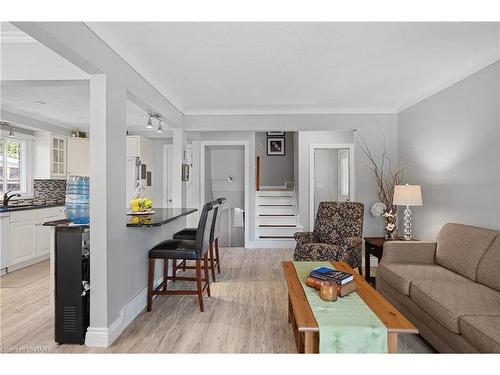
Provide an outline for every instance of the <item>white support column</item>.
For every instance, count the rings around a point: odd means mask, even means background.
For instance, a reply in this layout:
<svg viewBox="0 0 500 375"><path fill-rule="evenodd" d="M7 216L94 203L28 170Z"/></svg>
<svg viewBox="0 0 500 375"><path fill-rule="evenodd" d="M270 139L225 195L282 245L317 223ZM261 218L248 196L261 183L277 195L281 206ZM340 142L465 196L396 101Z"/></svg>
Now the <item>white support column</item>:
<svg viewBox="0 0 500 375"><path fill-rule="evenodd" d="M91 75L90 82L90 146L91 190L90 209L91 231L91 265L90 269L91 291L91 297L90 326L87 333L86 344L90 346L108 346L113 339L110 335L109 326L116 319L111 312L114 296L108 284L114 273L112 267L112 259L116 258L113 253L119 251L122 246L123 233L125 229L126 219L124 214L125 188L126 141L125 136L126 112L126 91L124 87L104 74Z"/></svg>

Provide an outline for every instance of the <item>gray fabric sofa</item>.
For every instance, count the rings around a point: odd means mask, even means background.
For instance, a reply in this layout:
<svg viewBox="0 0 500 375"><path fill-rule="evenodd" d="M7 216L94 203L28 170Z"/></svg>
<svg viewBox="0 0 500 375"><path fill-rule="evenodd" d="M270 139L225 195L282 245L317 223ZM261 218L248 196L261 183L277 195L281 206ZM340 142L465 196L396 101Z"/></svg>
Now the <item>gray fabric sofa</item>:
<svg viewBox="0 0 500 375"><path fill-rule="evenodd" d="M458 224L448 223L443 226L438 234L436 242L410 241L389 241L384 244L383 256L377 271L377 289L419 329L421 335L439 352L493 352L500 353L500 232L486 229Z"/></svg>

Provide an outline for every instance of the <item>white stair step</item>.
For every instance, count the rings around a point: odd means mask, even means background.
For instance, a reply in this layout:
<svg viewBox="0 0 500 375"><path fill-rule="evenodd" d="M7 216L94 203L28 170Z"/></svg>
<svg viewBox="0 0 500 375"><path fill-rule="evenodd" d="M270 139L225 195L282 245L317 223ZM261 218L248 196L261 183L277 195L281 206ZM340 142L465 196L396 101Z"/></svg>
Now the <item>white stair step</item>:
<svg viewBox="0 0 500 375"><path fill-rule="evenodd" d="M259 197L279 196L289 197L293 197L294 196L294 192L290 190L261 190L256 192L256 196Z"/></svg>
<svg viewBox="0 0 500 375"><path fill-rule="evenodd" d="M258 240L271 241L282 241L286 240L291 242L289 243L295 243L293 236L284 236L280 237L276 236L260 236L259 235Z"/></svg>
<svg viewBox="0 0 500 375"><path fill-rule="evenodd" d="M257 225L291 225L297 225L298 223L298 215L292 215L288 216L282 215L278 215L280 216L257 216Z"/></svg>
<svg viewBox="0 0 500 375"><path fill-rule="evenodd" d="M262 197L257 197L256 201L257 205L268 204L282 204L295 205L295 199L292 195L292 197L282 196L260 196Z"/></svg>
<svg viewBox="0 0 500 375"><path fill-rule="evenodd" d="M295 226L293 227L257 227L257 238L269 237L280 238L293 238L294 233L303 231L302 227Z"/></svg>
<svg viewBox="0 0 500 375"><path fill-rule="evenodd" d="M295 215L296 213L296 207L294 206L258 206L256 207L257 215L265 214L286 215Z"/></svg>

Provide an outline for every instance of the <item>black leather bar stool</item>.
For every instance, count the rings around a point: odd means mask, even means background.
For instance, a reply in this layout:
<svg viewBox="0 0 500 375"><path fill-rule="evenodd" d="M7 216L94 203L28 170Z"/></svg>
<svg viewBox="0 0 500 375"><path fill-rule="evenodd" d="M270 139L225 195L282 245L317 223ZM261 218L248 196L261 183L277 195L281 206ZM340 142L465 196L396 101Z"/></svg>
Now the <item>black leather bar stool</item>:
<svg viewBox="0 0 500 375"><path fill-rule="evenodd" d="M216 266L219 274L220 272L220 261L218 239L219 235L221 215L224 205L227 200L226 198L219 198L215 200L218 201L219 205L215 210L214 215L214 219L211 231L209 248L210 256L210 264L213 282L216 282L215 271ZM174 239L178 239L193 240L196 236L197 228L186 228L172 235ZM176 274L177 268L181 266L184 270L195 268L192 266L188 266L187 261L183 261L178 265L174 265L174 274Z"/></svg>
<svg viewBox="0 0 500 375"><path fill-rule="evenodd" d="M208 268L208 254L211 230L214 220L214 213L219 204L217 200L204 205L200 218L195 240L173 239L167 240L160 243L151 249L148 254L149 259L148 272L148 288L147 311L151 311L152 305L152 297L155 295L179 295L183 294L194 295L198 295L200 310L204 312L203 299L203 292L206 288L209 297L211 296L210 291ZM196 277L177 277L175 273L175 266L178 260L195 260ZM196 281L197 290L167 290L168 280L181 280ZM164 263L163 266L164 278L163 283L153 290L155 262L156 259L163 259ZM173 260L174 268L174 272L172 276L168 275L169 260ZM204 264L204 280L201 276L201 265L202 259ZM205 284L202 288L202 280Z"/></svg>

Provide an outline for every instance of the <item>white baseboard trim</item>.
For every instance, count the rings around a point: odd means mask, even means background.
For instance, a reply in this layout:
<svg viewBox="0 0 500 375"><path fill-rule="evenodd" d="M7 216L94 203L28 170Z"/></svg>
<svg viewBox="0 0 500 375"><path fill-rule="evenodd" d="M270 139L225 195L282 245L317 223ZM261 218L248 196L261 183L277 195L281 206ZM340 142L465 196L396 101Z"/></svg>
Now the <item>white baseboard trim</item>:
<svg viewBox="0 0 500 375"><path fill-rule="evenodd" d="M147 302L147 287L145 287L131 300L127 304L121 311L119 317L108 327L103 328L101 327L94 327L90 326L87 331L85 341L85 345L88 347L108 347L112 345L125 329L143 310L146 306ZM154 288L158 287L163 281L163 275L155 279L154 284Z"/></svg>
<svg viewBox="0 0 500 375"><path fill-rule="evenodd" d="M294 248L295 246L295 240L257 240L253 241L249 241L246 247L251 249L258 248Z"/></svg>
<svg viewBox="0 0 500 375"><path fill-rule="evenodd" d="M36 258L23 262L11 265L6 268L6 273L8 273L13 272L18 270L32 265L49 259L50 258L50 254L46 254L44 255Z"/></svg>

